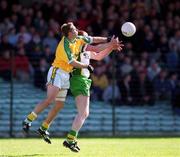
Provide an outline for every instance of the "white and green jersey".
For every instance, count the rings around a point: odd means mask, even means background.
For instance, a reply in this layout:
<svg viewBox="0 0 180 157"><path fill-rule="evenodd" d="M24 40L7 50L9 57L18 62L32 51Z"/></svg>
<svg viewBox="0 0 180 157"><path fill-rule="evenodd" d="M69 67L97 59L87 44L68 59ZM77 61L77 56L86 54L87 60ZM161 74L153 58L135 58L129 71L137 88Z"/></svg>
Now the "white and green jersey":
<svg viewBox="0 0 180 157"><path fill-rule="evenodd" d="M82 51L79 57L78 60L79 61L83 63L88 64L90 63L90 56L91 52L89 51L84 51L83 53ZM81 68L83 69L78 68L74 68L73 72L71 73L74 75L81 75L86 77L89 78L90 74L89 70L86 68Z"/></svg>

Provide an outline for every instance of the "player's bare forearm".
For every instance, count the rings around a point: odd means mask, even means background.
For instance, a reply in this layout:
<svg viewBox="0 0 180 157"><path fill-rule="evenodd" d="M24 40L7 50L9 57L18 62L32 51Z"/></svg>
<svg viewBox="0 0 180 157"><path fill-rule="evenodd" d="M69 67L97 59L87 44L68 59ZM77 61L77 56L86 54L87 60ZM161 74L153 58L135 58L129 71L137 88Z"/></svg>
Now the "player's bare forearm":
<svg viewBox="0 0 180 157"><path fill-rule="evenodd" d="M107 48L113 43L118 43L116 44L120 43L118 37L115 38L114 34L110 39L109 37L105 39L110 42L106 43L104 43L96 45L97 46L88 45L86 49L87 51L91 51L98 52L103 50ZM99 38L101 38L100 36Z"/></svg>
<svg viewBox="0 0 180 157"><path fill-rule="evenodd" d="M93 39L93 43L106 43L108 39L107 37L92 37Z"/></svg>
<svg viewBox="0 0 180 157"><path fill-rule="evenodd" d="M107 48L103 50L98 53L94 52L91 53L91 59L97 60L101 60L110 54L112 50L116 50L121 51L123 46L124 46L122 43L122 41L119 42L118 38L114 38L114 35L111 39L111 43L110 41L109 44Z"/></svg>
<svg viewBox="0 0 180 157"><path fill-rule="evenodd" d="M110 42L108 43L104 43L100 44L93 46L95 45L88 45L86 49L86 51L90 51L99 52L109 47L110 46Z"/></svg>
<svg viewBox="0 0 180 157"><path fill-rule="evenodd" d="M83 63L76 60L74 60L70 63L73 67L78 68L87 68L88 66L88 65Z"/></svg>
<svg viewBox="0 0 180 157"><path fill-rule="evenodd" d="M113 49L113 47L111 44L109 47L103 50L98 53L94 52L91 52L91 59L100 61L101 60L103 59L111 53Z"/></svg>

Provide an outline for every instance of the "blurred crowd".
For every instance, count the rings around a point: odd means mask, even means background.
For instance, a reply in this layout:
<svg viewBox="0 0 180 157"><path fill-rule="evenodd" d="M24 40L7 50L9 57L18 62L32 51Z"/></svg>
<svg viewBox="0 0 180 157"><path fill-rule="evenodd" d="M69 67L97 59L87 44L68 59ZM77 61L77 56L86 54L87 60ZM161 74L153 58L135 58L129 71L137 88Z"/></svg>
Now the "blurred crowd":
<svg viewBox="0 0 180 157"><path fill-rule="evenodd" d="M91 62L95 68L95 72L92 76L93 83L92 88L92 100L101 100L111 102L113 97L115 97L117 104L138 105L146 104L153 105L158 100L171 100L176 105L174 102L180 95L179 91L180 63L180 0L86 0L57 0L21 1L15 0L13 1L1 0L0 6L0 77L6 80L10 80L12 70L14 78L24 81L32 81L36 87L45 89L46 75L48 69L54 57L56 47L61 38L60 27L64 22L70 21L74 22L78 29L87 31L90 36L109 36L116 35L124 42L125 46L122 52L114 52L104 60L99 62ZM123 37L121 33L121 25L126 21L131 21L136 25L137 31L133 37L129 38ZM12 62L11 58L14 58Z"/></svg>

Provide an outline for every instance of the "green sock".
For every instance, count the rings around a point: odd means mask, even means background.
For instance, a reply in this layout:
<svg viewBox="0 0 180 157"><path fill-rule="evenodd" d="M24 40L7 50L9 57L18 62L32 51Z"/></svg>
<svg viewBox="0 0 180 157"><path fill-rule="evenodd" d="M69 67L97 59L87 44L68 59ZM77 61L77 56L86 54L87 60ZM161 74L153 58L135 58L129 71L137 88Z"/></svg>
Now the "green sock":
<svg viewBox="0 0 180 157"><path fill-rule="evenodd" d="M70 132L68 133L66 138L69 143L73 142L77 137L78 133L78 132L74 130L70 130Z"/></svg>

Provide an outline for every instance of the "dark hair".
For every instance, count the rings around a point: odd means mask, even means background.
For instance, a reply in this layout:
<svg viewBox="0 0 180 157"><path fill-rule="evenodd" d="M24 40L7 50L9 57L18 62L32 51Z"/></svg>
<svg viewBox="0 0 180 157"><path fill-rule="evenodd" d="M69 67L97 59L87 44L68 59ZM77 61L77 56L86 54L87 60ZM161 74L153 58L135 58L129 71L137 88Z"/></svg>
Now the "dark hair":
<svg viewBox="0 0 180 157"><path fill-rule="evenodd" d="M69 23L64 23L61 27L61 31L63 36L68 37L68 34L71 30L73 26L74 26L72 22L67 22Z"/></svg>

